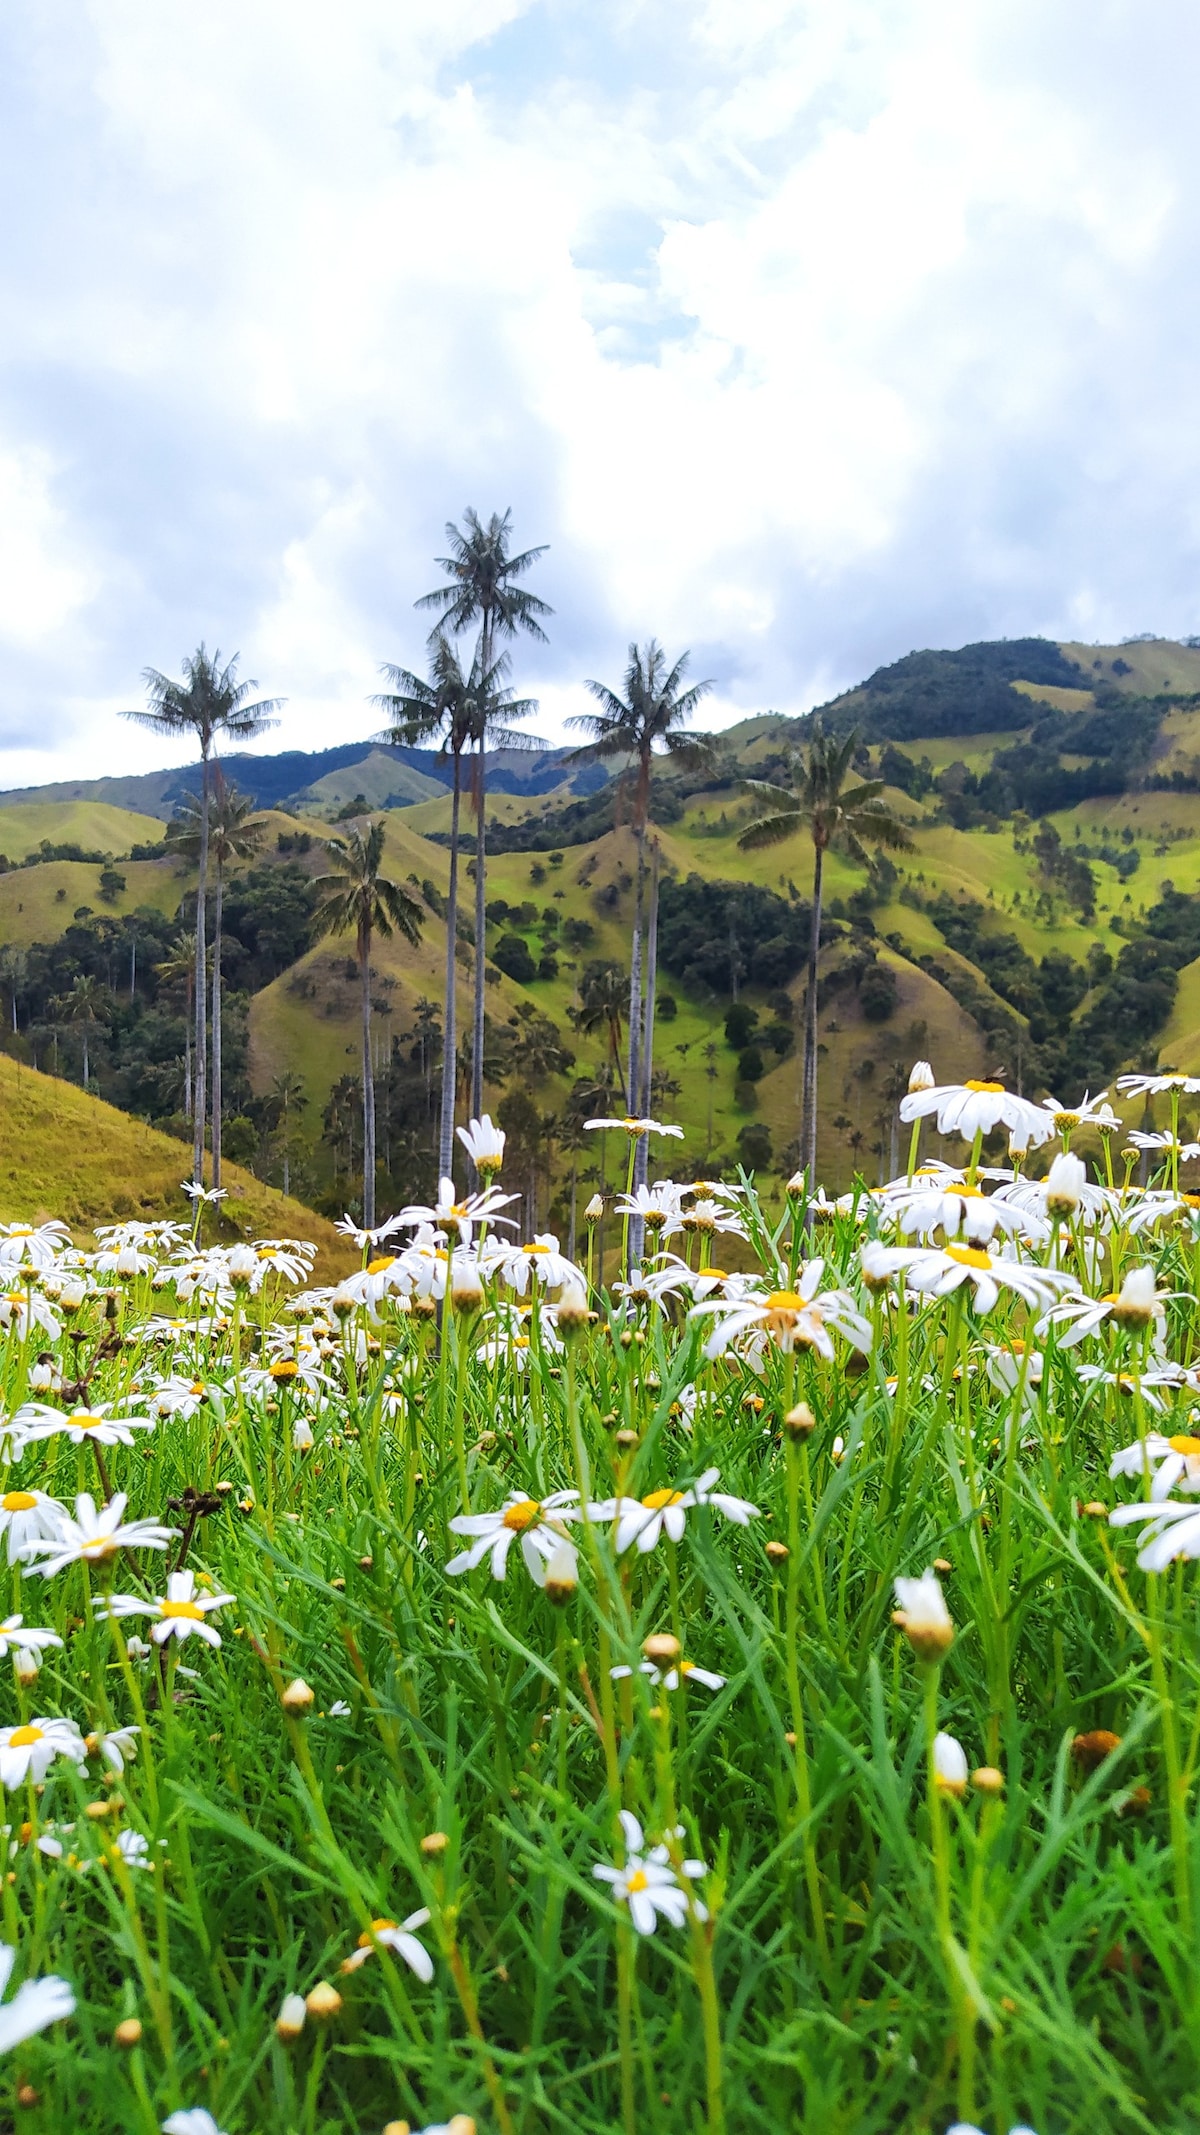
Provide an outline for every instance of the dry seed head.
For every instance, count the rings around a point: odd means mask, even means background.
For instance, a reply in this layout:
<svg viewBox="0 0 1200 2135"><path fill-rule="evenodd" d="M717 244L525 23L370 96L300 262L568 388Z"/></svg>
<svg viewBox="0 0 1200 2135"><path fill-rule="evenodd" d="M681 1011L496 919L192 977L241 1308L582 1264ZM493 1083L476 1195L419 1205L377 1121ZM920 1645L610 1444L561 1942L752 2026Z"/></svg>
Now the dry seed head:
<svg viewBox="0 0 1200 2135"><path fill-rule="evenodd" d="M642 1650L645 1657L655 1664L669 1664L677 1660L680 1656L682 1649L679 1639L669 1632L649 1635L643 1642Z"/></svg>
<svg viewBox="0 0 1200 2135"><path fill-rule="evenodd" d="M308 2014L318 2023L336 2017L343 2005L342 1996L333 1985L321 1980L305 1997L305 2006Z"/></svg>
<svg viewBox="0 0 1200 2135"><path fill-rule="evenodd" d="M1078 1734L1073 1739L1072 1752L1077 1761L1087 1770L1094 1770L1116 1749L1120 1746L1121 1738L1110 1730L1098 1729Z"/></svg>
<svg viewBox="0 0 1200 2135"><path fill-rule="evenodd" d="M124 2050L131 2050L139 2044L143 2035L143 2027L141 2021L134 2016L118 2022L113 2033L113 2043Z"/></svg>
<svg viewBox="0 0 1200 2135"><path fill-rule="evenodd" d="M309 1685L302 1678L298 1677L290 1682L281 1694L281 1703L285 1711L293 1715L306 1715L313 1707L315 1694Z"/></svg>
<svg viewBox="0 0 1200 2135"><path fill-rule="evenodd" d="M786 1413L783 1419L784 1430L790 1438L797 1440L809 1437L816 1428L816 1419L809 1405L802 1400Z"/></svg>

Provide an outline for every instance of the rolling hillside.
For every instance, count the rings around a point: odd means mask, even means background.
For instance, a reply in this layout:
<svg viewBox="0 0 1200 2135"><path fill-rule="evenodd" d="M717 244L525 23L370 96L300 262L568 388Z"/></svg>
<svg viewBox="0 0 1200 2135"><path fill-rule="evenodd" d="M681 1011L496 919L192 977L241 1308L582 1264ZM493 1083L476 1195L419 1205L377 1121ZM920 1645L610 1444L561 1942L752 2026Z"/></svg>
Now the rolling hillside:
<svg viewBox="0 0 1200 2135"><path fill-rule="evenodd" d="M179 1183L188 1174L190 1153L184 1145L55 1077L41 1075L0 1054L0 1221L38 1221L55 1216L68 1222L79 1242L85 1242L95 1225L131 1217L142 1221L185 1220L190 1210ZM229 1197L218 1216L206 1211L205 1235L308 1238L319 1246L318 1279L332 1280L358 1263L358 1257L331 1224L233 1164L225 1180Z"/></svg>
<svg viewBox="0 0 1200 2135"><path fill-rule="evenodd" d="M1102 649L1029 640L907 656L824 708L829 722L862 731L862 771L882 777L915 847L869 875L834 853L827 865L821 1013L821 1170L835 1184L889 1161L896 1088L916 1053L932 1058L941 1078L1000 1072L1029 1086L1098 1084L1129 1058L1158 1054L1183 1067L1200 1065L1200 850L1200 648L1145 641ZM255 1162L279 1175L268 1111L282 1078L299 1076L304 1100L290 1130L305 1191L331 1206L353 1168L353 1129L338 1091L352 1092L359 1061L359 992L347 941L308 944L296 913L321 866L329 819L361 792L385 823L389 870L424 902L422 944L378 941L373 960L377 1067L398 1062L380 1131L398 1171L427 1164L437 1067L419 1033L435 1024L442 998L449 795L425 768L362 744L312 757L256 758L265 792L315 770L284 808L267 809L263 855L231 888L232 1089ZM665 776L656 786L655 817L664 888L655 1066L668 1078L659 1109L688 1127L685 1163L786 1162L798 1128L799 1024L813 849L805 836L754 854L737 846L751 810L738 776L777 776L804 723L768 713L720 736L725 769L715 778ZM521 758L515 779L544 789L491 794L488 877L489 1056L504 1067L486 1097L524 1122L530 1170L565 1178L560 1121L574 1082L602 1066L606 1037L574 1027L589 965L628 965L635 853L617 789L567 783L560 758ZM170 804L146 789L138 811L115 806L108 781L45 799L0 795L0 846L16 861L46 840L114 854L119 887L93 861L50 860L0 873L0 944L37 959L103 937L102 981L114 988L131 935L172 924L189 884L172 861L120 859L153 839ZM463 854L459 1030L469 1028L473 891ZM529 1033L547 1034L574 1058L558 1070L540 1065ZM16 1050L48 1056L18 998ZM683 948L689 907L709 913L703 951ZM750 1023L732 1043L724 1026L736 998ZM586 1176L596 1152L585 1146L569 1161ZM160 1001L154 1040L170 1053ZM135 986L122 1011L127 1027L138 1011Z"/></svg>

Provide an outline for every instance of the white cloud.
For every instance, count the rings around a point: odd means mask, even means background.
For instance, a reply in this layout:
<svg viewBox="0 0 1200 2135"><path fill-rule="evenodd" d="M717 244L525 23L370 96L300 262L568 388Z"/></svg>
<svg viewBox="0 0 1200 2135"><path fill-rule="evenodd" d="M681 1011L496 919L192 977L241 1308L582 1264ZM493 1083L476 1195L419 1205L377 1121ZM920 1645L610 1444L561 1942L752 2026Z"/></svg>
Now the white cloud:
<svg viewBox="0 0 1200 2135"><path fill-rule="evenodd" d="M521 654L518 680L542 696L544 729L581 704L583 675L620 676L629 637L654 632L717 678L719 712L799 707L913 645L992 634L1193 630L1200 622L1192 247L1200 168L1189 89L1200 53L1200 20L1186 4L1041 0L613 0L348 0L146 9L140 0L47 1L0 27L0 168L24 210L0 260L0 745L3 782L162 760L158 743L115 721L147 662L169 667L202 637L232 650L289 709L270 746L315 746L369 732L379 661L420 662L425 628L410 602L431 584L445 517L512 503L519 539L552 543L536 583L557 610L551 648Z"/></svg>

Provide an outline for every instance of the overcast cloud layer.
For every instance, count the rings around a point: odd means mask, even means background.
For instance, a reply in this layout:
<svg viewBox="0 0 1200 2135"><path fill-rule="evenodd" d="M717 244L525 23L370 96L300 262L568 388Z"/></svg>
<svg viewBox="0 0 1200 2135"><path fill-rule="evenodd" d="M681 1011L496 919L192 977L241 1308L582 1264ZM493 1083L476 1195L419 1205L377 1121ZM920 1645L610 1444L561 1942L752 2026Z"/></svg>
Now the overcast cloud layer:
<svg viewBox="0 0 1200 2135"><path fill-rule="evenodd" d="M0 785L162 763L163 746L117 719L148 663L171 669L203 637L290 704L269 746L318 747L368 734L378 662L422 663L425 625L410 603L434 582L446 517L512 505L519 542L552 544L532 583L556 608L550 647L521 655L517 680L542 698L541 729L558 734L587 674L618 682L628 639L654 632L716 681L717 717L804 708L913 646L1034 632L1091 639L1200 630L1200 390L1197 355L1200 14L1189 0L604 0L156 0L15 0L0 22Z"/></svg>

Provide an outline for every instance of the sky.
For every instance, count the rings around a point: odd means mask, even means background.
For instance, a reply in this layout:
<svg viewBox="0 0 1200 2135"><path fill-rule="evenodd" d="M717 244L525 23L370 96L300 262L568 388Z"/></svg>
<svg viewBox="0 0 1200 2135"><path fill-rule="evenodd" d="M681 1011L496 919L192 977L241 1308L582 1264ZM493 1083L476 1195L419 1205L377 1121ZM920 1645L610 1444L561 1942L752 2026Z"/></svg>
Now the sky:
<svg viewBox="0 0 1200 2135"><path fill-rule="evenodd" d="M0 787L139 769L187 758L119 717L144 701L143 668L171 671L203 640L287 705L265 747L319 748L369 735L381 662L423 667L428 620L412 604L438 581L446 519L511 508L517 546L549 545L527 583L554 607L549 645L516 648L513 682L541 702L536 729L559 739L591 676L619 686L629 641L654 635L714 686L706 724L811 706L914 647L1035 633L1100 642L1200 632L1199 10L1185 0L515 0L13 0L0 25Z"/></svg>

